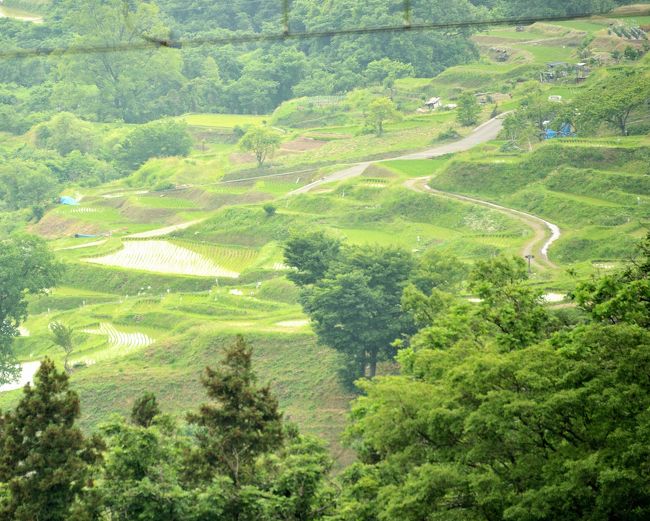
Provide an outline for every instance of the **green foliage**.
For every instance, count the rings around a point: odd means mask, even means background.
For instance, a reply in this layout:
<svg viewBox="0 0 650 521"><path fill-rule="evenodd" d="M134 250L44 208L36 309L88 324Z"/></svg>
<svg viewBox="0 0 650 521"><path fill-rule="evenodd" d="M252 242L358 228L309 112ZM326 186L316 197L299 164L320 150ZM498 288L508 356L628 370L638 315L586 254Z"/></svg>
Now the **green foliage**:
<svg viewBox="0 0 650 521"><path fill-rule="evenodd" d="M44 206L52 202L58 191L55 179L47 167L34 161L15 160L4 162L0 167L0 198L4 207L10 210L16 210L26 208L36 208Z"/></svg>
<svg viewBox="0 0 650 521"><path fill-rule="evenodd" d="M239 143L240 148L245 151L253 152L256 158L259 167L262 167L267 158L271 156L281 143L282 137L278 132L266 127L250 127L242 137Z"/></svg>
<svg viewBox="0 0 650 521"><path fill-rule="evenodd" d="M263 206L265 213L268 217L271 217L275 215L277 211L277 207L270 203L268 203Z"/></svg>
<svg viewBox="0 0 650 521"><path fill-rule="evenodd" d="M518 257L510 259L499 257L488 261L478 261L471 275L469 287L481 299L480 312L485 321L496 326L495 335L499 346L507 350L520 349L542 339L548 323L548 316L541 302L542 292L526 287L521 283L527 279L526 265L524 260Z"/></svg>
<svg viewBox="0 0 650 521"><path fill-rule="evenodd" d="M519 148L525 145L531 149L533 142L537 141L540 134L540 131L523 111L517 111L505 117L503 131L511 146Z"/></svg>
<svg viewBox="0 0 650 521"><path fill-rule="evenodd" d="M650 303L647 298L650 293L650 237L650 233L643 242L639 245L637 258L633 264L623 271L580 283L572 295L580 307L591 314L594 318L608 324L627 323L633 324L646 329L650 328Z"/></svg>
<svg viewBox="0 0 650 521"><path fill-rule="evenodd" d="M286 243L284 247L284 255L285 263L294 270L287 274L287 278L300 287L316 283L322 279L332 263L339 258L341 243L336 239L328 236L323 232L314 232L309 234L292 236Z"/></svg>
<svg viewBox="0 0 650 521"><path fill-rule="evenodd" d="M161 413L156 397L153 393L146 393L135 400L131 412L131 422L135 425L146 428L150 427L155 417Z"/></svg>
<svg viewBox="0 0 650 521"><path fill-rule="evenodd" d="M366 69L365 74L371 83L382 85L389 88L393 87L397 79L414 76L414 68L411 64L404 63L386 58L373 61L369 63Z"/></svg>
<svg viewBox="0 0 650 521"><path fill-rule="evenodd" d="M279 448L282 444L281 416L277 409L277 400L272 396L268 387L257 387L251 365L252 351L239 335L234 344L226 350L223 364L217 369L206 368L203 384L213 402L201 406L198 413L189 415L189 421L198 427L196 434L197 448L192 452L190 473L193 479L210 481L217 472L229 476L237 488L250 480L254 462L259 455Z"/></svg>
<svg viewBox="0 0 650 521"><path fill-rule="evenodd" d="M127 168L136 169L149 159L155 157L185 156L189 154L192 146L192 140L184 123L171 120L158 121L139 126L128 134L126 138L119 144L119 154L120 160Z"/></svg>
<svg viewBox="0 0 650 521"><path fill-rule="evenodd" d="M60 155L65 156L74 151L85 153L93 152L97 144L97 138L93 127L88 123L84 122L71 113L63 112L53 117L49 122L38 125L35 131L36 144L41 147L53 149L57 151Z"/></svg>
<svg viewBox="0 0 650 521"><path fill-rule="evenodd" d="M411 277L413 284L421 291L425 293L430 293L433 289L437 289L448 292L457 289L466 278L468 273L468 266L452 255L444 255L435 249L430 249L422 255Z"/></svg>
<svg viewBox="0 0 650 521"><path fill-rule="evenodd" d="M377 136L382 136L384 129L384 123L388 120L397 120L401 117L393 101L388 98L378 98L373 100L368 104L365 119L366 117L366 125L370 127Z"/></svg>
<svg viewBox="0 0 650 521"><path fill-rule="evenodd" d="M74 350L74 344L73 337L74 329L65 325L57 321L49 323L49 328L52 334L52 339L55 344L56 345L62 348L65 354L64 361L64 367L66 374L71 374L71 369L69 365L69 359Z"/></svg>
<svg viewBox="0 0 650 521"><path fill-rule="evenodd" d="M13 338L18 336L18 326L27 318L27 297L31 295L37 295L56 285L61 275L62 268L55 260L43 241L34 237L24 236L19 236L0 241L0 293L2 297L2 303L0 307L0 382L5 382L12 379L16 372L14 361L11 349Z"/></svg>
<svg viewBox="0 0 650 521"><path fill-rule="evenodd" d="M590 321L578 326L569 324L556 332L537 326L544 315L537 311L537 294L524 286L525 270L521 263L500 259L479 264L471 280L485 301L474 311L466 304L459 315L452 295L438 295L438 313L420 319L425 326L417 335L420 342L398 354L403 374L360 383L366 394L354 403L348 441L357 449L361 463L349 469L342 477L343 490L334 519L421 520L424 511L428 519L519 520L622 518L640 520L648 515L648 407L649 333L647 272L648 244L646 240L635 268L581 286L575 297L590 314ZM456 339L452 332L470 315L476 322ZM503 338L521 337L517 349L504 351ZM503 322L505 333L494 334L495 317ZM444 334L452 341L441 350L436 341Z"/></svg>
<svg viewBox="0 0 650 521"><path fill-rule="evenodd" d="M170 113L164 102L173 103L174 95L185 82L181 72L182 62L179 54L164 48L153 48L146 52L105 52L100 55L71 53L59 62L61 75L68 85L67 89L79 84L90 97L90 107L96 107L96 114L88 114L87 106L76 109L86 115L109 120L121 119L127 122L140 122L163 116ZM85 1L70 0L57 5L57 12L67 30L79 36L74 41L74 46L85 47L100 46L110 50L129 45L144 35L150 38L168 38L169 30L162 21L157 4L138 2L125 12L122 0L110 0L106 2L97 0ZM63 98L68 100L72 97L66 94ZM68 105L68 110L75 108Z"/></svg>
<svg viewBox="0 0 650 521"><path fill-rule="evenodd" d="M579 125L594 129L605 123L610 125L619 131L621 135L628 135L628 121L635 110L641 110L650 101L650 74L644 70L624 69L609 74L592 85L576 100L575 105L579 113L577 120Z"/></svg>
<svg viewBox="0 0 650 521"><path fill-rule="evenodd" d="M360 377L375 377L378 360L393 358L392 342L410 328L409 320L401 314L400 299L414 265L411 255L401 249L374 247L365 249L357 248L347 248L337 261L333 262L326 271L323 278L304 288L301 299L306 313L311 317L313 329L321 342L345 354L346 358L346 369L344 375L347 384Z"/></svg>
<svg viewBox="0 0 650 521"><path fill-rule="evenodd" d="M0 494L0 520L25 521L41 518L56 521L68 521L73 502L79 497L90 474L89 466L100 459L101 441L95 437L86 440L74 423L79 417L79 401L76 393L70 390L67 374L57 372L52 361L45 358L37 374L35 387L27 386L21 400L15 410L3 414L0 425L0 480L6 493Z"/></svg>
<svg viewBox="0 0 650 521"><path fill-rule="evenodd" d="M122 419L115 418L101 428L107 447L104 464L101 468L100 478L95 486L77 508L78 519L102 519L107 518L123 521L135 519L150 521L162 519L201 519L199 512L204 513L205 503L181 487L179 476L182 463L182 452L187 446L187 441L179 435L176 425L168 418L161 418L159 423L146 427L129 425ZM219 513L219 502L215 502L209 512L214 515Z"/></svg>
<svg viewBox="0 0 650 521"><path fill-rule="evenodd" d="M464 92L460 97L458 101L457 116L457 121L464 126L470 126L476 124L481 113L481 109L477 99L471 92Z"/></svg>

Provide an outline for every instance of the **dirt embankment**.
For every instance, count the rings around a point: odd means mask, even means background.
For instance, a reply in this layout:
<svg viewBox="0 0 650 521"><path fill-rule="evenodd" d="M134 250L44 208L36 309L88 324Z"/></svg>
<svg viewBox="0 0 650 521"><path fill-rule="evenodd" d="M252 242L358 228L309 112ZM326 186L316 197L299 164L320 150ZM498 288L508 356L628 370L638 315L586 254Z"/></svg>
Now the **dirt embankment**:
<svg viewBox="0 0 650 521"><path fill-rule="evenodd" d="M65 218L55 214L48 214L38 223L29 227L29 232L35 234L47 239L55 239L73 236L76 234L81 234L94 235L110 231L97 224Z"/></svg>

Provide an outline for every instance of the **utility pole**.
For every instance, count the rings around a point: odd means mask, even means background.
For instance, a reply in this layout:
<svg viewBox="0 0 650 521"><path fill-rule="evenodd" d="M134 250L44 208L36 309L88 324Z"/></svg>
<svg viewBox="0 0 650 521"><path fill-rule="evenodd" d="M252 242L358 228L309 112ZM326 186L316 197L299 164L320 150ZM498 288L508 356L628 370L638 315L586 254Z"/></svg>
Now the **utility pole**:
<svg viewBox="0 0 650 521"><path fill-rule="evenodd" d="M524 256L527 259L528 263L528 273L531 274L532 272L531 262L535 257L534 255L530 254Z"/></svg>

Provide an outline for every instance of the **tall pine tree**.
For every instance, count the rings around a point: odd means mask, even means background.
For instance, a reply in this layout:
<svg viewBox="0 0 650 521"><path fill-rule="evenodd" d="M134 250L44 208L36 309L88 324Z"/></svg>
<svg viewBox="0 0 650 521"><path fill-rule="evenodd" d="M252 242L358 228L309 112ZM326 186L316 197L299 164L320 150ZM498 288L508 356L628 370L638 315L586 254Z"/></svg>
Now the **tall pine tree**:
<svg viewBox="0 0 650 521"><path fill-rule="evenodd" d="M69 389L68 376L63 372L58 372L51 360L45 359L36 375L34 386L26 385L24 395L15 410L2 415L0 423L0 490L4 488L4 493L0 495L0 521L32 521L37 520L64 521L68 518L71 506L89 480L89 466L99 460L102 443L98 438L85 439L82 433L74 424L80 413L79 399L76 393Z"/></svg>
<svg viewBox="0 0 650 521"><path fill-rule="evenodd" d="M251 362L252 350L241 336L237 336L235 343L227 349L223 363L216 369L207 368L202 382L213 402L201 405L198 413L189 415L189 421L199 427L197 433L197 448L192 457L191 474L196 478L209 480L216 474L227 474L237 489L244 484L256 458L262 454L273 451L282 445L282 423L277 400L271 393L268 386L258 387Z"/></svg>

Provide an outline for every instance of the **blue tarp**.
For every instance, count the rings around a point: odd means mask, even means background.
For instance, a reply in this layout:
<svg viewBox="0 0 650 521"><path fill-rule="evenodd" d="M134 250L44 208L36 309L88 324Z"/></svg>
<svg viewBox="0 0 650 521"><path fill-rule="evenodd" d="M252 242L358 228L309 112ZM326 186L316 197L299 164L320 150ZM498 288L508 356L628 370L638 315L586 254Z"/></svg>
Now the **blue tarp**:
<svg viewBox="0 0 650 521"><path fill-rule="evenodd" d="M65 205L78 205L79 203L73 198L69 196L64 196L60 197L60 204Z"/></svg>
<svg viewBox="0 0 650 521"><path fill-rule="evenodd" d="M576 134L572 131L572 126L568 123L564 123L561 128L559 132L551 129L546 129L545 134L545 139L551 139L561 137L575 137Z"/></svg>

